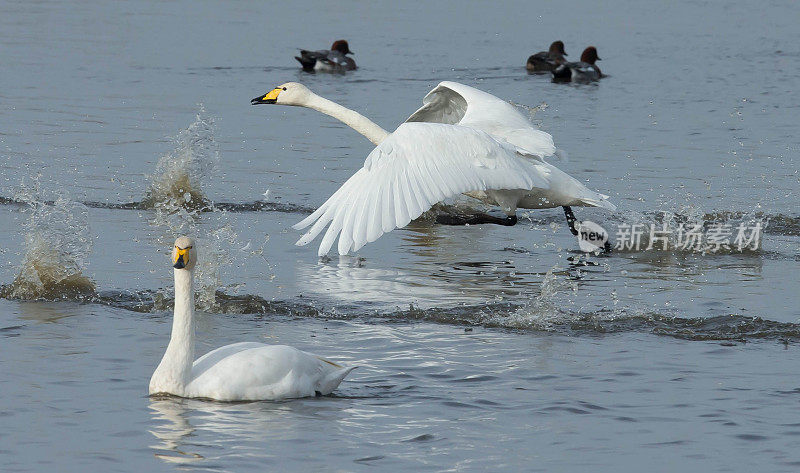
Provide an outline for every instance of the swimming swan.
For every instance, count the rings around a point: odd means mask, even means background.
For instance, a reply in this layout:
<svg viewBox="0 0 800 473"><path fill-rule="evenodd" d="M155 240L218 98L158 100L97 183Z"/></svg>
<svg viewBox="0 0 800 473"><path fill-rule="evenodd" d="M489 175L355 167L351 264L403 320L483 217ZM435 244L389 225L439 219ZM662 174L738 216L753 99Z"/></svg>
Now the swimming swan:
<svg viewBox="0 0 800 473"><path fill-rule="evenodd" d="M195 244L191 238L183 236L177 239L172 252L175 284L175 298L174 317L171 338L165 354L152 376L149 386L149 394L165 393L187 398L205 398L222 401L275 400L330 394L355 367L346 367L289 346L245 342L228 345L209 352L193 362L195 329L193 275L196 258Z"/></svg>
<svg viewBox="0 0 800 473"><path fill-rule="evenodd" d="M308 244L330 224L317 252L321 256L327 254L338 235L338 252L344 255L396 228L402 228L439 201L463 193L487 203L500 206L508 216L504 219L454 219L441 223L498 223L511 226L516 223L516 208L535 209L563 206L571 232L577 235L574 216L569 206L592 206L615 210L606 196L590 190L578 181L544 160L556 151L551 135L537 129L510 104L492 95L462 84L444 81L423 98L424 104L391 134L360 114L315 94L300 83L287 83L251 100L251 104L280 104L311 108L338 119L368 138L376 147L367 157L363 167L349 179L317 210L293 228L301 229L313 224L310 230L298 240L297 245Z"/></svg>

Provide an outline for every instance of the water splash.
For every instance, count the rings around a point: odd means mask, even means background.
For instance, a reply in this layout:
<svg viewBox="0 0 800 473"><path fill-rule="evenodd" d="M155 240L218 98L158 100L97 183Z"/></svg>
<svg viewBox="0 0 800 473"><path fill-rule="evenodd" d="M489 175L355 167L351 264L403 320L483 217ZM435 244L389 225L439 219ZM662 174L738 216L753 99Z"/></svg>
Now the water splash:
<svg viewBox="0 0 800 473"><path fill-rule="evenodd" d="M223 283L224 273L237 265L237 260L249 252L238 247L247 246L241 243L233 226L228 220L226 212L216 212L205 214L201 220L183 210L179 215L179 219L162 219L156 227L160 233L155 239L163 256L164 268L169 268L170 254L174 239L181 235L190 235L196 240L197 262L194 273L197 310L215 313L220 312L219 294L221 290L233 293L244 287L244 283L231 284L227 285ZM171 301L173 288L171 282L167 284L169 293L159 295L165 302L161 310L171 309ZM165 270L165 275L173 272Z"/></svg>
<svg viewBox="0 0 800 473"><path fill-rule="evenodd" d="M63 193L49 201L43 198L37 180L31 188L24 185L14 199L25 203L28 207L29 218L24 225L25 235L25 254L17 276L11 284L3 286L0 290L0 297L25 300L45 299L50 300L79 298L94 294L95 288L94 283L83 274L87 258L91 251L92 242L86 207L71 200Z"/></svg>
<svg viewBox="0 0 800 473"><path fill-rule="evenodd" d="M211 312L220 312L220 291L235 292L245 284L227 285L223 283L225 271L237 265L238 259L251 257L263 249L250 250L251 245L240 242L225 205L218 207L205 195L205 188L210 180L217 177L219 149L215 139L214 121L201 106L193 123L179 133L175 139L175 149L158 160L155 174L149 178L150 186L141 207L155 210L150 224L157 230L153 238L164 256L165 266L174 240L179 235L191 235L197 243L198 259L195 273L196 303L199 310ZM163 309L169 309L170 294L160 294L156 297ZM254 210L249 206L245 205L243 210ZM172 283L166 286L172 291Z"/></svg>
<svg viewBox="0 0 800 473"><path fill-rule="evenodd" d="M800 343L800 324L774 321L751 315L731 314L712 317L682 317L678 314L660 313L642 309L612 308L584 312L571 310L566 306L558 306L548 293L553 286L548 284L543 290L540 298L522 306L507 302L422 309L412 305L409 309L377 312L368 308L358 308L351 305L336 307L310 299L302 300L268 300L256 295L228 295L222 292L217 293L218 313L235 314L255 314L259 316L306 317L328 320L361 320L374 324L376 319L387 321L417 320L471 327L477 326L538 332L544 331L572 336L593 336L631 332L648 333L687 340L733 342L744 342L754 340L772 340L785 344ZM106 291L94 297L91 302L133 311L147 313L172 309L173 300L153 291Z"/></svg>
<svg viewBox="0 0 800 473"><path fill-rule="evenodd" d="M545 111L549 106L546 102L542 102L536 106L532 106L511 101L509 103L519 109L523 110L527 113L529 120L534 121L537 113Z"/></svg>
<svg viewBox="0 0 800 473"><path fill-rule="evenodd" d="M227 286L223 283L222 273L225 268L234 265L235 255L231 249L238 244L238 237L230 224L225 224L204 234L194 229L193 234L199 235L196 239L198 243L198 259L195 272L196 304L199 310L211 312L218 312L221 307L217 300L217 294L220 289L226 289L231 292L245 285L241 283Z"/></svg>
<svg viewBox="0 0 800 473"><path fill-rule="evenodd" d="M214 138L214 122L201 105L194 122L174 138L175 150L161 157L157 163L155 175L147 176L150 184L142 204L142 208L151 208L167 214L174 213L176 209L183 209L192 212L208 207L209 203L202 191L204 184L216 168L219 160L219 148Z"/></svg>
<svg viewBox="0 0 800 473"><path fill-rule="evenodd" d="M446 199L443 201L433 204L431 208L422 213L414 222L421 223L434 224L440 215L447 215L461 217L465 218L476 214L476 212L490 212L493 208L481 201L468 195L458 195Z"/></svg>
<svg viewBox="0 0 800 473"><path fill-rule="evenodd" d="M565 308L571 304L561 296L568 293L575 294L578 290L578 285L576 281L565 277L563 273L554 266L545 274L540 287L540 293L524 305L513 310L487 314L482 323L491 326L499 326L510 328L541 330L549 331L553 329L554 325L563 323L573 317L573 313Z"/></svg>
<svg viewBox="0 0 800 473"><path fill-rule="evenodd" d="M197 250L197 261L194 274L195 290L195 301L197 310L213 313L224 313L221 300L225 297L231 297L227 292L234 293L245 285L241 283L228 285L224 285L222 273L224 269L234 264L236 253L230 250L237 242L237 236L230 224L225 224L210 231L200 232L200 228L194 227L184 234L193 236ZM171 278L172 272L169 265L172 242L168 240L180 233L170 233L158 239L162 247L163 274L168 278L167 289L157 291L146 298L152 298L152 307L147 310L166 311L172 310L174 302L174 288ZM145 304L145 301L139 301L138 304Z"/></svg>

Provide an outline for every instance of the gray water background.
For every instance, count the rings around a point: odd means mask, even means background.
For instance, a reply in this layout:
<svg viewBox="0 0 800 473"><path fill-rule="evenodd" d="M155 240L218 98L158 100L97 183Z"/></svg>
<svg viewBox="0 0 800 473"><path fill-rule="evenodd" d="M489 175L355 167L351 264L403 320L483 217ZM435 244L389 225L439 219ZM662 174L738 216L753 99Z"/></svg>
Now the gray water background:
<svg viewBox="0 0 800 473"><path fill-rule="evenodd" d="M52 217L31 225L31 209L18 198L33 186L42 201L66 194L86 218L90 240L65 238L86 254L83 273L94 281L99 296L48 302L0 300L0 465L4 471L264 471L358 471L524 470L529 471L641 470L794 471L800 463L796 341L800 340L798 173L798 7L792 2L673 2L665 6L638 2L498 3L295 2L288 4L169 2L7 2L0 3L0 127L2 283L11 284L25 258L29 232L70 234ZM609 257L582 257L558 210L523 213L516 227L442 227L423 222L392 232L349 257L318 261L315 246L293 247L300 234L290 228L356 171L373 146L343 124L310 110L249 105L249 99L291 79L364 114L390 130L403 121L440 80L459 80L536 111L532 118L569 156L553 163L611 197L620 209L612 214L577 208L576 214L607 226L692 218L714 223L757 220L767 225L761 251L718 254L666 251L618 252ZM166 345L171 320L169 247L177 232L191 231L206 244L206 310L201 315L200 352L243 339L289 344L359 367L332 397L276 403L227 404L146 397L147 382ZM137 205L164 173L157 162L187 159L205 197L224 210L177 216ZM557 38L574 60L588 43L597 46L608 78L592 86L562 85L524 72L525 59ZM292 57L299 48L323 48L340 36L349 40L360 69L345 76L303 74Z"/></svg>

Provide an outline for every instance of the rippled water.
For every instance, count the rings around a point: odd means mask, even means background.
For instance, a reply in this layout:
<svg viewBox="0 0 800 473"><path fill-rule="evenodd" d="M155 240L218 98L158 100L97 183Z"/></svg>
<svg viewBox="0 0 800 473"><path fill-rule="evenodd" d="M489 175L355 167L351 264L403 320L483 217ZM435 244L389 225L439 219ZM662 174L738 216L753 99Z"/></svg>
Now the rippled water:
<svg viewBox="0 0 800 473"><path fill-rule="evenodd" d="M797 9L792 2L771 1L754 13L748 2L713 3L686 1L657 6L632 2L559 4L451 4L338 3L336 9L312 1L279 6L253 4L4 2L0 7L3 73L0 77L0 225L0 284L0 463L3 471L169 471L177 468L221 471L486 470L794 470L800 465L796 344L800 341L798 147ZM324 201L360 164L373 146L346 126L311 110L249 105L250 98L292 79L393 129L418 107L424 94L441 80L458 80L518 104L566 153L553 163L612 197L618 212L576 209L576 215L612 230L633 225L763 225L762 242L755 250L624 250L600 256L581 254L559 210L521 212L517 227L435 225L435 212L464 211L474 203L458 199L349 256L317 260L316 245L297 247L293 225ZM172 295L168 249L178 233L192 233L201 249L199 266L200 352L243 339L285 343L359 367L330 398L231 404L147 397L147 384L168 340ZM595 85L564 85L524 73L524 60L559 38L574 59L589 42L598 48L607 78ZM338 37L348 38L360 70L343 76L302 74L292 58L298 48L322 48Z"/></svg>

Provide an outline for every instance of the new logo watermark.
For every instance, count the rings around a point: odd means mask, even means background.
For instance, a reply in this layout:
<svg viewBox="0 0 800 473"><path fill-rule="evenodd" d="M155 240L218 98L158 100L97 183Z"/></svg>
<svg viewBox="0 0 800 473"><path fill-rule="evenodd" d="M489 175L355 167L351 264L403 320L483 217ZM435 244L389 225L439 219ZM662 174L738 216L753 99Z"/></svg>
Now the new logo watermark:
<svg viewBox="0 0 800 473"><path fill-rule="evenodd" d="M742 222L735 226L728 223L710 223L700 222L680 223L675 229L664 223L660 227L653 224L622 224L618 226L615 238L615 249L636 251L645 250L673 250L703 253L714 253L732 251L758 251L761 247L761 235L763 227L761 222Z"/></svg>
<svg viewBox="0 0 800 473"><path fill-rule="evenodd" d="M578 232L577 236L580 249L585 252L592 252L603 251L608 241L608 234L604 228L597 224L588 220L577 223L575 227Z"/></svg>
<svg viewBox="0 0 800 473"><path fill-rule="evenodd" d="M681 251L701 253L712 253L736 251L740 252L761 250L761 235L764 227L761 222L742 222L737 225L726 223L707 223L703 222L681 223L674 228L666 224L659 225L642 223L630 224L621 224L617 226L613 245L609 241L609 234L602 226L590 221L577 222L575 228L578 232L577 236L580 249L587 253L613 249L625 251Z"/></svg>

